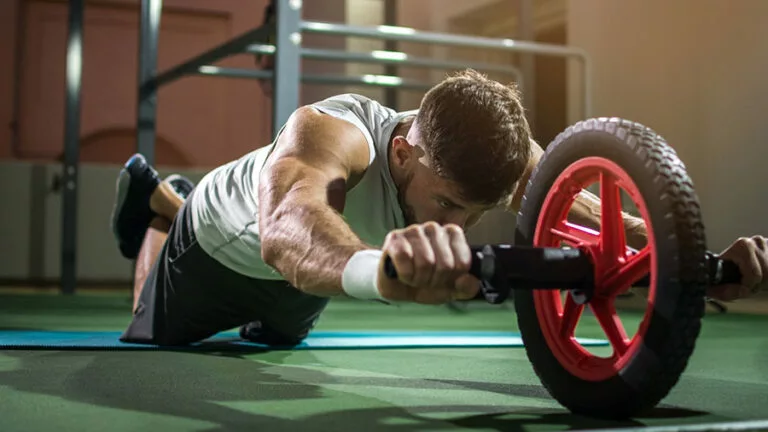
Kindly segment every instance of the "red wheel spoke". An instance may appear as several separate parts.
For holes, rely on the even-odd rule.
[[[609,173],[603,171],[600,176],[601,212],[600,248],[606,261],[607,267],[610,268],[611,264],[618,261],[620,257],[624,257],[626,252],[626,243],[620,195],[620,188],[618,187],[616,178]]]
[[[579,225],[565,221],[551,230],[552,234],[558,237],[572,246],[575,247],[579,245],[579,243],[596,244],[599,242],[599,232]]]
[[[651,261],[651,250],[647,245],[637,254],[631,257],[625,265],[620,268],[618,272],[606,279],[603,284],[602,295],[611,296],[617,295],[629,289],[632,285],[645,276],[650,273]]]
[[[570,293],[566,293],[566,299],[564,307],[563,307],[562,322],[560,333],[564,338],[572,338],[575,334],[575,330],[584,308],[584,304],[577,304]]]
[[[612,298],[594,298],[590,304],[593,311],[615,352],[620,356],[624,354],[628,349],[630,341],[627,336],[623,325],[615,309]]]

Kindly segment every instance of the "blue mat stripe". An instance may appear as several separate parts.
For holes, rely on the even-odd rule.
[[[372,349],[395,348],[442,348],[523,347],[519,333],[480,331],[318,331],[311,333],[308,338],[296,347],[270,347],[242,340],[235,332],[224,332],[204,341],[189,346],[173,347],[162,347],[151,345],[124,343],[119,341],[120,332],[54,331],[40,331],[8,330],[0,332],[0,349],[79,349],[112,350],[182,349],[186,350],[225,349],[245,350],[250,349],[264,349],[277,350],[284,349],[299,350],[322,349]],[[585,346],[607,345],[606,341],[594,339],[578,339]]]

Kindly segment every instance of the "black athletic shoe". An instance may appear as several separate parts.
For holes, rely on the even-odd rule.
[[[122,255],[130,260],[136,258],[143,242],[144,236],[149,225],[155,215],[150,206],[150,196],[160,182],[159,174],[150,166],[142,155],[136,154],[129,159],[119,173],[116,185],[116,197],[113,209],[111,221],[112,229]]]

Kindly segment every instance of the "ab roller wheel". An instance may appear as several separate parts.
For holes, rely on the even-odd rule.
[[[586,250],[595,265],[593,299],[582,305],[573,295],[550,290],[530,290],[515,293],[515,307],[526,352],[539,378],[554,398],[573,412],[600,417],[628,417],[656,405],[678,381],[693,351],[704,309],[705,288],[708,282],[706,241],[697,197],[683,164],[661,137],[642,125],[616,119],[593,119],[576,124],[556,138],[532,175],[523,199],[517,222],[516,244],[549,247],[565,245]],[[629,338],[614,306],[614,300],[644,277],[648,277],[648,307],[633,337]],[[569,223],[567,215],[578,192],[594,183],[600,186],[600,232]],[[611,355],[602,357],[590,353],[575,340],[574,330],[585,308],[589,308],[604,331],[613,351]],[[632,200],[647,227],[648,243],[638,249],[628,248],[624,229],[620,190]]]

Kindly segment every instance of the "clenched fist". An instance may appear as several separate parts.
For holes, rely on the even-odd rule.
[[[740,284],[723,285],[710,288],[707,293],[709,297],[723,301],[731,301],[749,296],[768,288],[768,239],[761,236],[755,236],[750,238],[740,238],[730,245],[720,256],[722,259],[734,261],[741,271],[742,279]]]
[[[474,298],[480,288],[480,281],[468,273],[471,265],[471,251],[463,231],[459,226],[450,224],[443,226],[433,222],[415,225],[389,233],[382,248],[384,254],[379,272],[378,281],[379,291],[384,298],[394,301],[406,301],[427,304],[439,304],[457,300],[464,300]],[[391,279],[384,273],[383,264],[387,255],[391,258],[398,275],[398,279]]]

